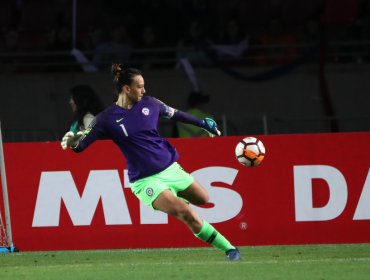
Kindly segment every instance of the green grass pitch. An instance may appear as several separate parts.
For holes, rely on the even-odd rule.
[[[212,280],[221,279],[276,279],[293,280],[310,279],[326,280],[333,279],[338,280],[343,279],[370,280],[370,244],[346,244],[341,245],[257,246],[240,247],[243,260],[236,262],[226,261],[222,252],[212,248],[166,249],[99,250],[89,251],[57,251],[8,253],[0,254],[0,279],[24,279],[28,280],[59,279],[152,279],[164,280],[169,279],[208,279]]]

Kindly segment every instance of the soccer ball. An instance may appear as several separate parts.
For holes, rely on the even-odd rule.
[[[238,142],[238,143],[235,148],[235,155],[239,163],[240,163],[245,166],[256,166],[260,164],[264,158],[265,154],[265,149],[264,145],[261,140],[258,139],[254,137],[247,137]]]

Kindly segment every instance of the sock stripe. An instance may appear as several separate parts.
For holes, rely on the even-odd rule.
[[[209,238],[208,238],[206,242],[210,244],[212,244],[212,243],[215,239],[218,233],[219,232],[214,231],[213,232]]]
[[[203,225],[199,233],[194,233],[196,237],[205,242],[213,246],[214,247],[226,252],[231,249],[234,249],[235,247],[231,245],[229,241],[220,233],[210,224],[207,221],[203,220]]]

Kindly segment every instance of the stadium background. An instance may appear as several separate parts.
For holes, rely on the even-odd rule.
[[[71,152],[62,156],[58,142],[68,127],[70,116],[68,89],[77,84],[91,84],[107,105],[114,99],[109,67],[112,60],[143,69],[148,93],[179,109],[185,109],[187,94],[197,86],[212,98],[208,110],[216,117],[225,136],[260,135],[268,145],[268,155],[264,167],[276,171],[275,163],[287,157],[287,149],[269,148],[278,143],[272,140],[281,137],[283,145],[294,141],[294,154],[305,153],[301,158],[290,157],[281,167],[289,176],[280,182],[282,187],[291,186],[293,167],[297,165],[329,165],[344,173],[350,188],[349,207],[339,219],[323,224],[316,221],[302,226],[310,227],[318,239],[300,240],[296,243],[326,243],[320,232],[315,232],[318,223],[327,231],[340,231],[345,236],[332,234],[336,242],[368,242],[368,220],[354,221],[353,217],[360,195],[366,203],[368,191],[368,143],[370,125],[369,36],[370,1],[354,0],[281,1],[277,0],[255,1],[140,1],[32,0],[14,1],[1,1],[0,92],[0,116],[5,144],[5,155],[9,168],[10,196],[16,215],[28,219],[15,219],[15,235],[28,250],[37,250],[42,242],[27,242],[29,231],[35,232],[35,238],[43,238],[42,229],[30,228],[42,172],[72,170],[80,192],[90,170],[97,169],[121,168],[121,162],[114,167],[90,160],[91,153],[84,155],[87,159],[84,169],[63,164],[73,161]],[[235,188],[244,193],[243,183],[249,180],[250,172],[260,178],[274,179],[266,169],[247,170],[231,160],[232,149],[224,150],[217,154],[219,163],[234,167],[246,178]],[[280,207],[289,199],[288,222],[294,222],[293,189],[289,187],[287,192],[281,192],[282,203],[274,200],[272,206]],[[63,205],[62,228],[46,227],[46,232],[58,231],[63,239],[63,227],[70,228],[72,236],[82,229],[73,225]],[[172,137],[172,124],[162,120],[159,128],[163,136]],[[98,219],[93,222],[105,234],[106,229],[99,206]],[[199,168],[213,166],[209,156],[199,158]],[[185,65],[191,65],[195,71],[196,83],[189,76]],[[269,196],[270,181],[262,185],[267,188],[265,196],[272,200],[280,196]],[[226,137],[216,141],[227,141],[229,148],[236,138]],[[47,163],[38,169],[27,161]],[[56,249],[57,240],[50,239],[51,245],[45,249]],[[328,195],[326,190],[318,201],[323,205]],[[353,157],[343,160],[340,156],[344,150]],[[367,217],[368,208],[362,201],[363,217]],[[257,235],[261,234],[265,226],[262,222],[257,229]],[[25,194],[23,203],[16,199],[19,193]],[[364,236],[356,238],[356,226]],[[178,138],[180,145],[186,146],[186,140]],[[72,11],[73,3],[77,4],[75,15]],[[34,180],[24,181],[30,173]],[[188,170],[195,171],[195,165],[189,165]],[[267,225],[274,226],[278,218]],[[186,152],[184,158],[191,156],[191,152]],[[255,199],[248,207],[260,201]],[[309,134],[326,132],[334,134]],[[208,142],[198,147],[208,147]],[[37,153],[45,148],[45,154]],[[26,152],[16,153],[24,148]],[[229,223],[220,226],[227,228]],[[259,213],[255,212],[257,222]],[[253,244],[272,244],[262,242]],[[99,248],[105,247],[104,241]]]
[[[70,87],[77,84],[86,83],[94,88],[107,105],[113,101],[113,90],[108,67],[112,60],[144,69],[148,93],[159,98],[180,109],[186,109],[186,97],[194,87],[183,68],[178,65],[181,58],[187,58],[194,69],[200,90],[212,97],[207,109],[214,115],[227,135],[354,131],[368,131],[370,126],[369,106],[370,102],[369,62],[370,18],[370,5],[368,0],[320,0],[299,2],[274,0],[254,1],[212,1],[202,0],[164,1],[34,0],[3,0],[0,5],[0,91],[1,97],[0,112],[5,142],[59,140],[67,128],[70,117],[68,101]],[[95,70],[87,72],[70,52],[75,47],[83,53]],[[160,130],[164,136],[172,136],[172,124],[161,122]],[[76,3],[76,14],[73,13],[72,4]]]

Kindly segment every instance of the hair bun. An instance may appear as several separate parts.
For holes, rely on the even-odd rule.
[[[117,81],[118,81],[122,73],[123,69],[123,68],[122,64],[118,63],[113,63],[111,67],[111,71],[113,75],[114,79],[112,80]]]

